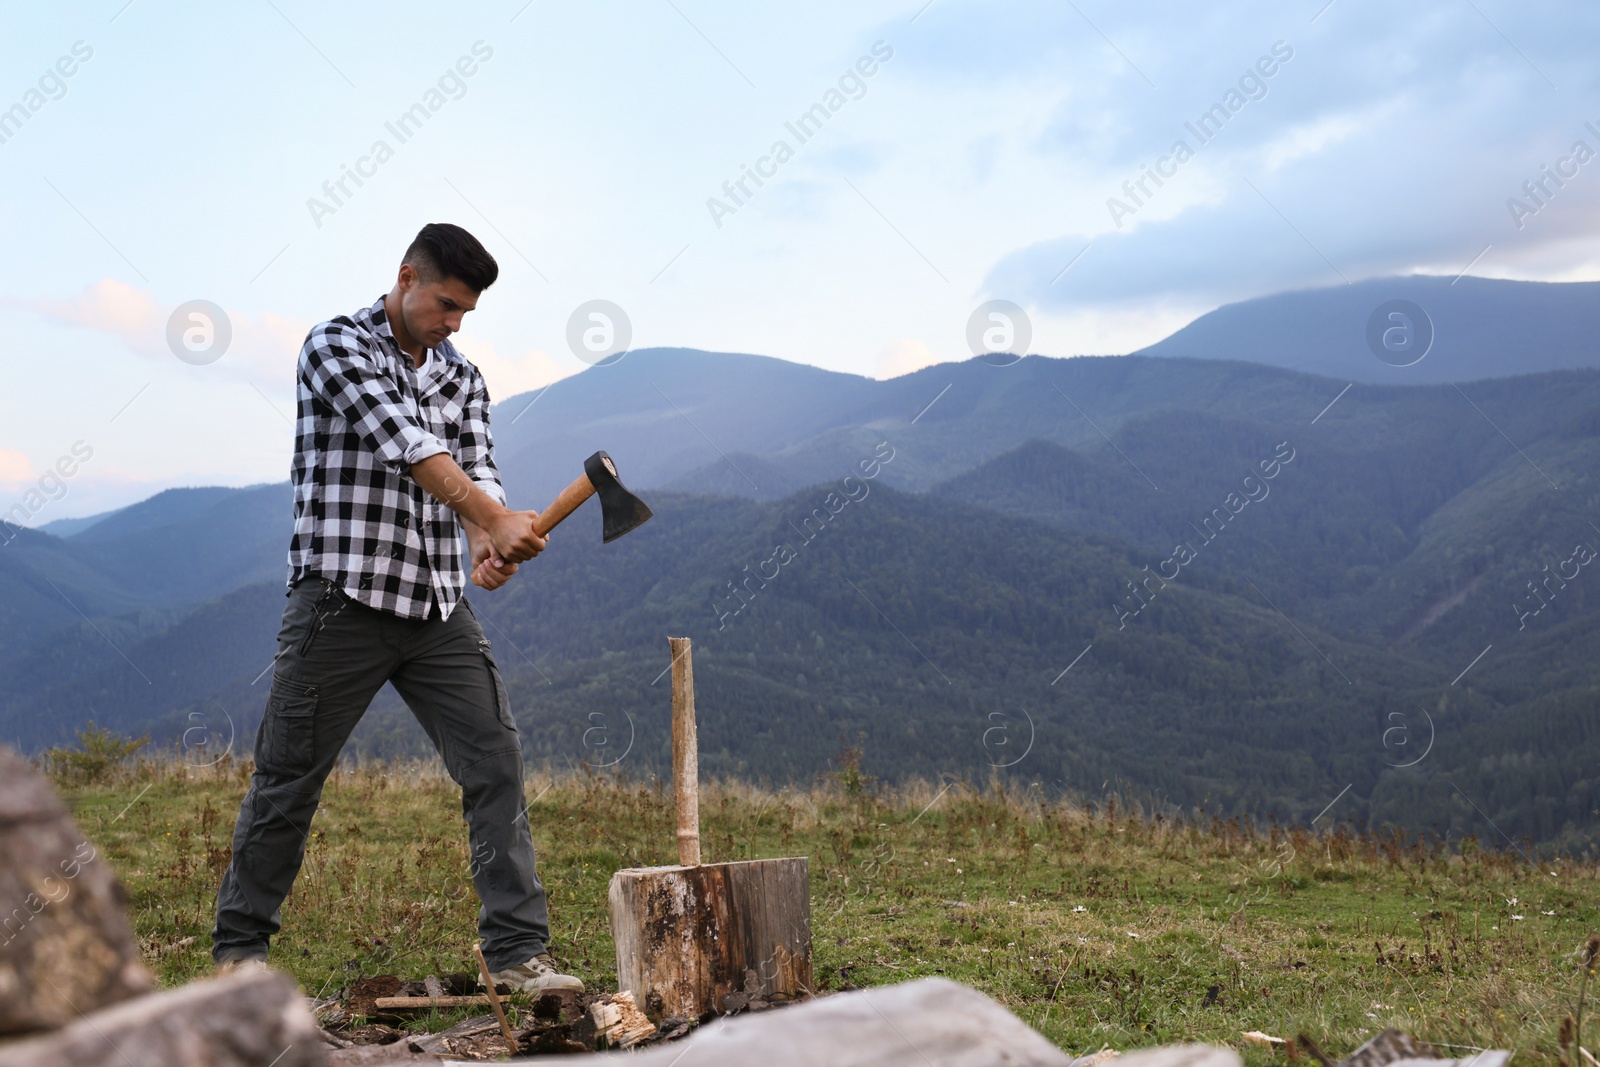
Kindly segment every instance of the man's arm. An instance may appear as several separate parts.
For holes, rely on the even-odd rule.
[[[460,420],[457,452],[461,468],[490,498],[505,504],[506,496],[493,455],[493,440],[490,428],[490,400],[485,382],[478,369],[467,362],[469,381],[466,400]],[[486,531],[466,517],[461,517],[461,524],[467,536],[472,582],[485,590],[496,590],[516,573],[519,565],[505,559],[495,549]]]
[[[302,350],[299,373],[306,386],[347,420],[382,463],[396,471],[410,474],[423,488],[463,518],[490,550],[509,566],[532,557],[545,547],[545,540],[533,532],[534,513],[513,512],[476,485],[450,455],[444,444],[417,424],[391,381],[379,370],[359,333],[349,324],[335,320],[312,329]]]
[[[474,527],[484,536],[498,558],[512,564],[520,563],[535,556],[546,547],[546,540],[534,531],[536,513],[510,510],[492,498],[474,483],[448,453],[438,453],[410,465],[412,478],[435,498],[450,507],[467,524],[470,541]],[[474,556],[479,555],[475,545]]]

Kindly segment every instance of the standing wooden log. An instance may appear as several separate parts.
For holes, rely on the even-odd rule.
[[[79,833],[45,777],[16,751],[0,745],[0,1035],[56,1028],[96,1010],[143,993],[154,987],[124,913],[126,894],[95,847]]]
[[[679,863],[685,867],[701,863],[698,806],[699,793],[697,732],[695,715],[691,639],[669,637],[669,648],[672,658],[672,722],[674,785]]]
[[[652,1021],[672,1016],[695,1017],[738,1009],[753,1000],[810,996],[812,983],[808,860],[802,857],[701,865],[698,806],[698,766],[691,644],[689,638],[671,638],[673,767],[679,866],[629,869],[614,874],[609,889],[609,909],[617,957],[619,992],[629,992]]]
[[[628,991],[653,1020],[675,1015],[694,1018],[740,1006],[738,999],[798,999],[812,993],[808,862],[805,856],[693,866],[627,869],[615,873],[608,888],[611,923],[618,958],[618,989]]]

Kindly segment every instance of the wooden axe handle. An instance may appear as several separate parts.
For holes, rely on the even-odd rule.
[[[535,524],[535,531],[539,536],[544,537],[591,496],[595,493],[595,488],[585,473],[568,485],[544,511],[540,512]]]

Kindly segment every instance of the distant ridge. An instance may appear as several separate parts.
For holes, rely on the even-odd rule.
[[[1437,384],[1600,366],[1600,282],[1553,283],[1416,275],[1363,281],[1348,286],[1281,293],[1219,307],[1137,354],[1164,357],[1242,360],[1357,382],[1380,384]],[[1396,367],[1379,359],[1366,344],[1366,322],[1379,305],[1394,299],[1408,300],[1424,309],[1436,334],[1428,354],[1412,366]]]

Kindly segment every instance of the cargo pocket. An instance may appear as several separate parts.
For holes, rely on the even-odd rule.
[[[490,682],[498,716],[502,724],[515,733],[517,728],[511,712],[508,694],[505,687],[501,673],[493,656],[487,638],[479,638],[479,649],[486,663],[490,678]]]
[[[342,610],[348,600],[333,582],[324,580],[324,588],[312,607],[312,617],[308,624],[303,638],[300,642],[296,654],[303,659],[310,653],[314,640],[326,625],[328,618]]]
[[[289,778],[300,778],[311,772],[315,762],[314,731],[318,688],[275,677],[258,737],[255,756],[258,769],[266,773]]]

